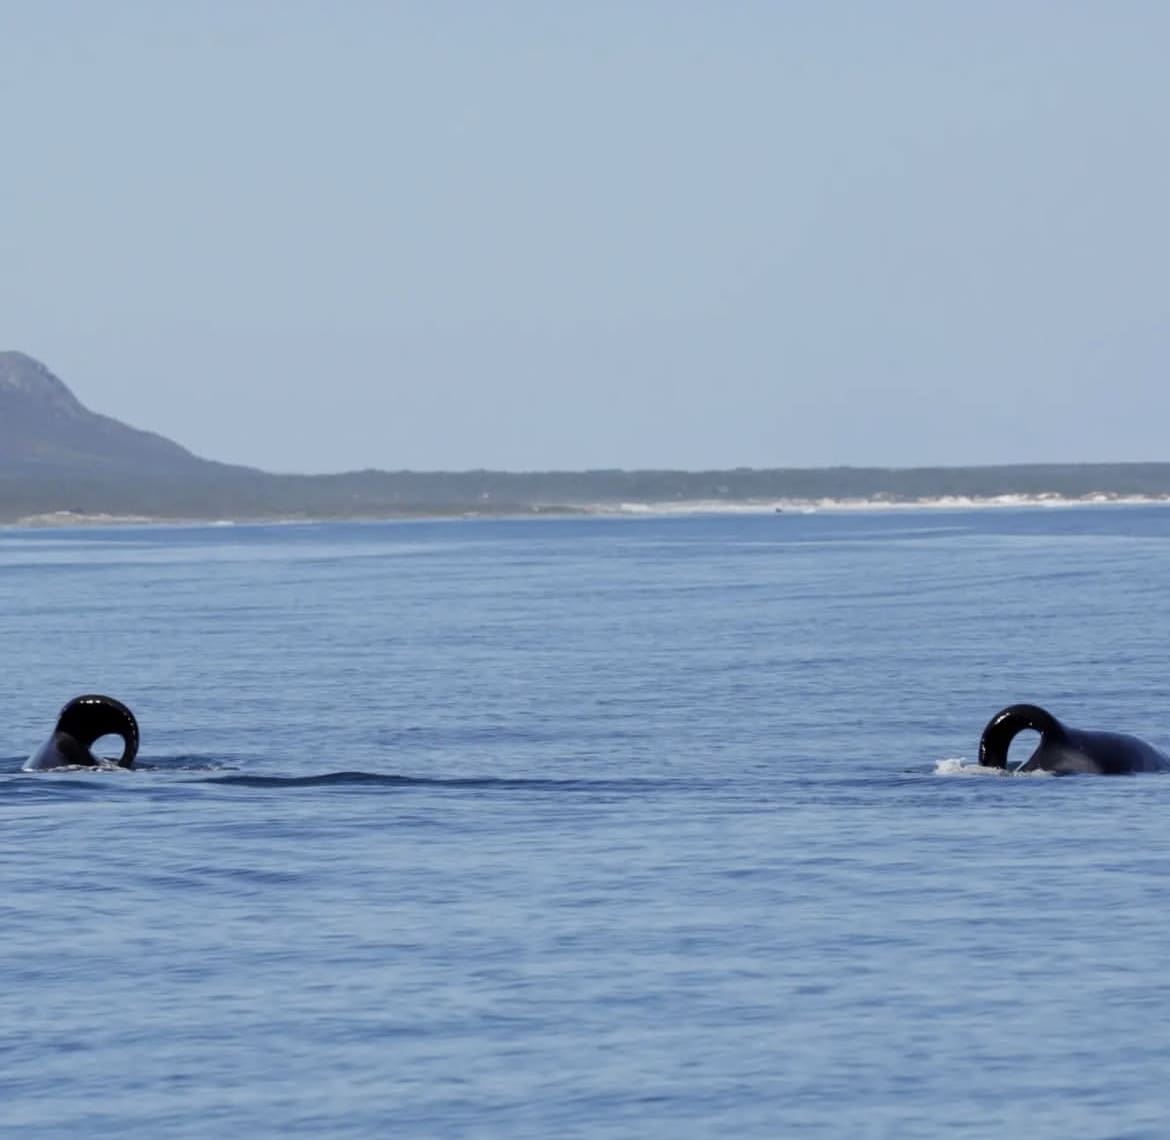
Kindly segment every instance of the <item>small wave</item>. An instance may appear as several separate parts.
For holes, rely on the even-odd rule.
[[[605,780],[510,777],[423,777],[355,771],[342,771],[305,776],[277,776],[230,773],[208,776],[202,782],[252,788],[348,787],[371,786],[390,788],[426,787],[460,789],[526,789],[548,791],[625,791],[661,787],[661,782],[643,779]]]
[[[626,792],[655,789],[670,785],[674,781],[640,777],[622,778],[491,776],[433,777],[351,770],[299,775],[258,774],[245,771],[248,761],[232,758],[214,759],[194,754],[170,757],[153,757],[129,769],[120,767],[112,761],[103,761],[96,766],[75,765],[32,771],[23,769],[24,757],[0,758],[0,776],[33,777],[35,782],[43,777],[59,777],[50,782],[58,787],[66,783],[60,777],[81,777],[68,783],[86,783],[92,776],[114,773],[130,776],[172,775],[186,778],[183,783],[209,783],[252,788],[373,787],[395,788],[426,787],[461,789],[527,789],[553,791]],[[702,781],[691,781],[691,786],[700,786]]]
[[[614,504],[596,503],[586,508],[588,513],[602,515],[664,516],[713,514],[720,515],[753,514],[808,514],[822,512],[861,512],[963,510],[1006,508],[1068,508],[1092,506],[1149,506],[1170,504],[1170,496],[1095,492],[1077,496],[1068,496],[1052,492],[1035,494],[1011,493],[995,495],[946,495],[917,498],[887,497],[883,495],[845,497],[694,500],[676,501],[627,501]]]

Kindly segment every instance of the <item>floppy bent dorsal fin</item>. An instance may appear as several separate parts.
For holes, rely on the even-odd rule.
[[[73,739],[87,751],[101,736],[114,735],[121,737],[123,744],[123,754],[116,763],[123,768],[133,767],[139,744],[139,731],[135,717],[127,706],[114,698],[98,694],[86,694],[75,698],[66,704],[59,715],[56,731]]]
[[[1010,706],[1002,710],[991,719],[984,730],[980,740],[979,761],[980,766],[1006,769],[1009,746],[1018,733],[1025,730],[1038,731],[1043,738],[1051,739],[1055,734],[1064,735],[1064,728],[1054,716],[1039,706],[1024,703]]]

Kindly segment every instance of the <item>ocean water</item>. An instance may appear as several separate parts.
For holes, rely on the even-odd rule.
[[[1075,726],[1126,730],[1169,748],[1170,506],[1046,509],[0,531],[0,627],[6,665],[0,764],[0,1135],[18,1137],[424,1137],[428,1138],[1161,1137],[1170,1134],[1170,777],[993,777],[974,766],[981,727],[1004,704],[1034,700]],[[142,730],[138,771],[21,773],[67,698],[106,691],[132,705]]]

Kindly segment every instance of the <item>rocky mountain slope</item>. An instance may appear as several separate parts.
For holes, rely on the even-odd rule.
[[[115,419],[88,410],[67,386],[41,363],[19,351],[0,352],[0,475],[86,474],[99,476],[124,474],[185,475],[222,469],[222,465],[198,458],[183,447],[159,435],[133,428]]]

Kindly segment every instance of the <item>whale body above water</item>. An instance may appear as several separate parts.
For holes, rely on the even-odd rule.
[[[1009,745],[1019,732],[1032,729],[1040,734],[1039,744],[1028,759],[1011,770],[1017,772],[1045,771],[1057,774],[1083,774],[1120,775],[1142,772],[1170,771],[1170,757],[1139,738],[1123,733],[1074,729],[1066,726],[1044,708],[1030,704],[1016,704],[1003,709],[993,717],[984,730],[980,741],[979,762],[981,766],[1006,769]]]
[[[104,764],[91,751],[92,746],[100,737],[119,736],[123,743],[123,753],[115,762],[121,769],[133,767],[139,744],[138,722],[129,708],[117,699],[98,694],[84,694],[68,702],[61,711],[50,737],[23,764],[24,771],[41,771],[73,766],[100,767]]]

